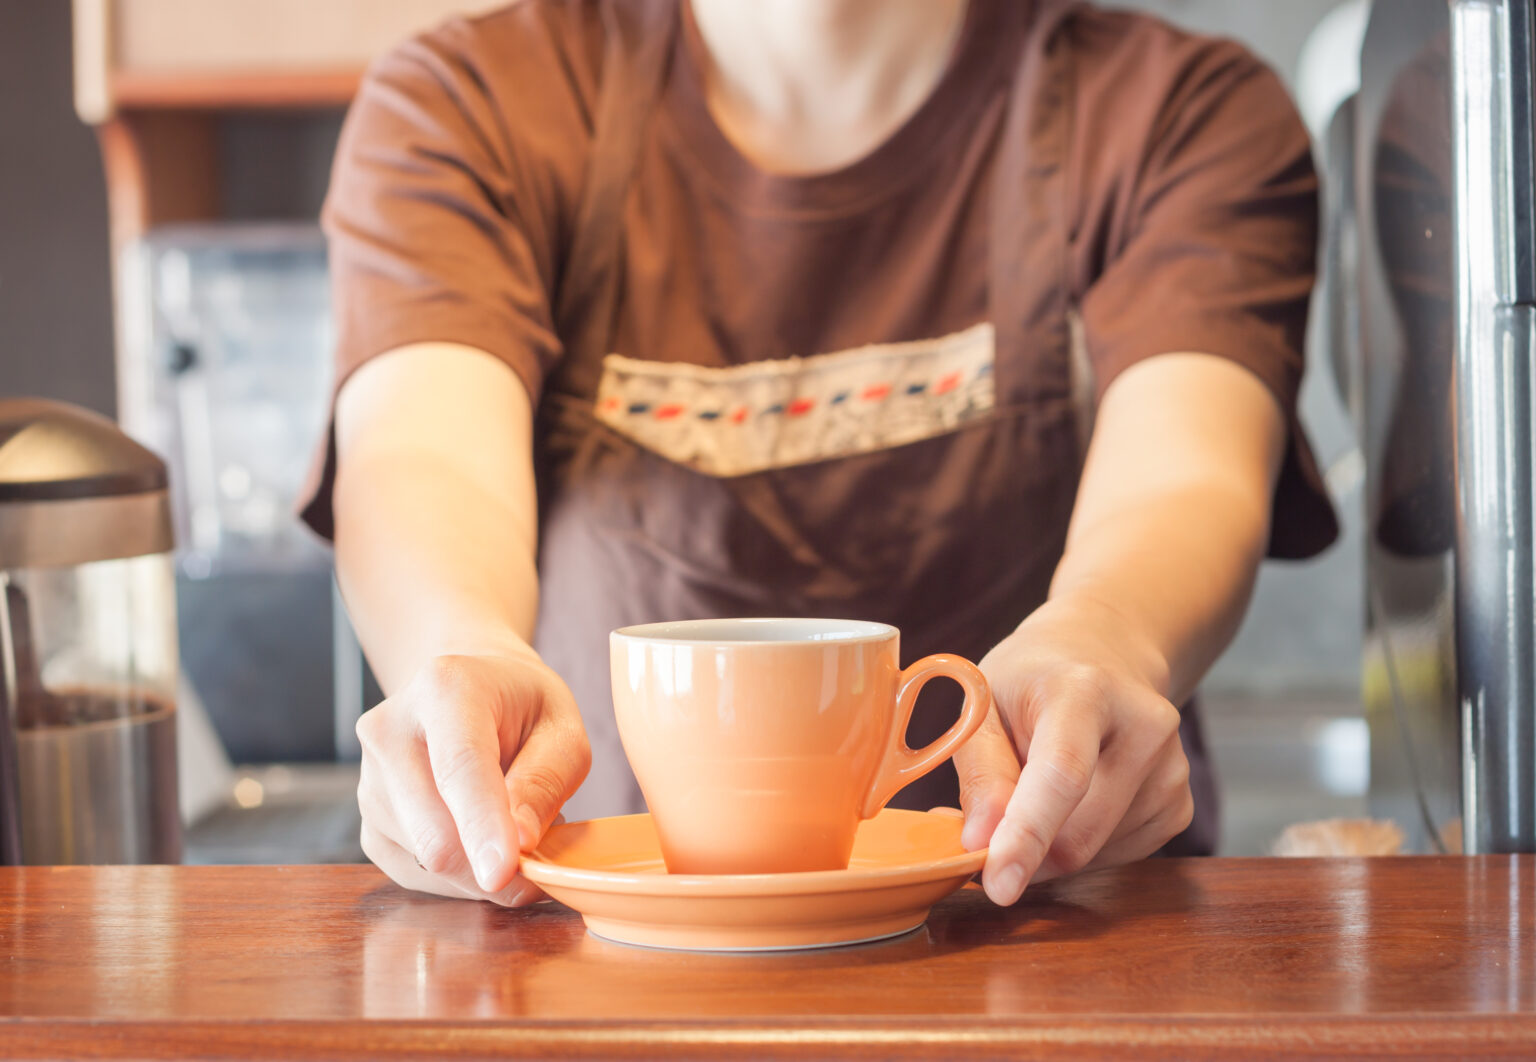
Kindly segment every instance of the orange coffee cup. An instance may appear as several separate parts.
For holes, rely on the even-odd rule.
[[[979,728],[992,704],[987,683],[975,665],[953,655],[926,656],[903,671],[899,666],[899,632],[888,624],[826,619],[720,619],[650,624],[621,628],[610,636],[613,695],[620,738],[652,815],[669,872],[688,874],[783,873],[847,868],[859,821],[873,817],[899,789],[944,762]],[[937,675],[955,679],[966,693],[959,719],[945,734],[921,750],[907,748],[905,733],[920,687]]]

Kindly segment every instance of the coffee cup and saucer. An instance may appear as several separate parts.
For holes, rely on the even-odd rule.
[[[986,852],[963,849],[959,815],[884,808],[895,792],[948,759],[982,725],[991,704],[987,683],[976,666],[955,656],[933,655],[900,669],[898,630],[876,622],[822,619],[723,619],[650,624],[619,629],[610,636],[614,703],[621,740],[650,812],[555,826],[522,863],[522,872],[555,899],[581,912],[591,934],[622,943],[689,950],[772,951],[859,943],[897,936],[922,926],[932,905],[962,885],[983,866]],[[920,688],[940,675],[958,681],[966,696],[957,722],[920,751],[908,748],[904,736]]]

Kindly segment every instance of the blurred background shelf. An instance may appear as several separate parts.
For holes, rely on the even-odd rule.
[[[471,13],[498,6],[479,0],[289,0],[74,0],[74,58],[76,106],[83,119],[96,125],[123,110],[141,107],[339,106],[346,103],[371,58],[407,36],[451,15]]]
[[[154,226],[169,222],[212,219],[226,214],[225,178],[231,171],[223,126],[228,118],[251,110],[288,112],[297,134],[316,118],[329,127],[349,102],[369,61],[386,48],[452,15],[473,13],[496,5],[476,0],[266,0],[258,4],[237,0],[73,0],[73,90],[77,115],[98,130],[106,172],[114,254]],[[281,217],[312,217],[316,202],[294,197],[276,208]]]
[[[112,97],[116,106],[125,111],[156,109],[191,110],[325,108],[346,106],[360,84],[360,70],[348,68],[324,70],[185,73],[150,71],[121,71],[112,80]]]

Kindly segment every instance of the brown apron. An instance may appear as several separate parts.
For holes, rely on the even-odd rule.
[[[1081,469],[1084,425],[1068,321],[1066,151],[1070,134],[1070,48],[1053,39],[1055,26],[1073,5],[1067,0],[1010,5],[1024,21],[1025,55],[999,90],[1011,94],[995,174],[1019,175],[992,188],[988,303],[995,334],[995,408],[951,433],[890,449],[726,478],[705,475],[646,450],[597,419],[594,401],[622,284],[622,223],[627,193],[681,21],[677,0],[604,6],[608,35],[591,162],[557,299],[556,318],[565,353],[540,402],[539,423],[541,610],[535,646],[575,692],[593,748],[593,773],[566,810],[571,819],[641,810],[645,806],[618,741],[609,690],[607,636],[612,629],[632,623],[731,615],[800,615],[873,619],[901,628],[903,663],[938,650],[978,660],[1044,600],[1062,550]],[[936,738],[956,716],[959,701],[939,683],[920,705],[908,737],[914,745]],[[958,802],[954,770],[948,764],[902,793],[893,805],[922,807]],[[742,573],[775,572],[772,582]]]

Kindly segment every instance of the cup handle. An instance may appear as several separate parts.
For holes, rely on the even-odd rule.
[[[946,654],[936,654],[919,659],[901,673],[890,742],[861,808],[860,819],[873,818],[901,788],[932,770],[950,756],[978,730],[990,710],[992,699],[987,681],[978,668],[963,658]],[[949,677],[960,684],[966,695],[958,720],[940,737],[920,750],[913,750],[906,745],[905,733],[920,690],[931,678]]]

